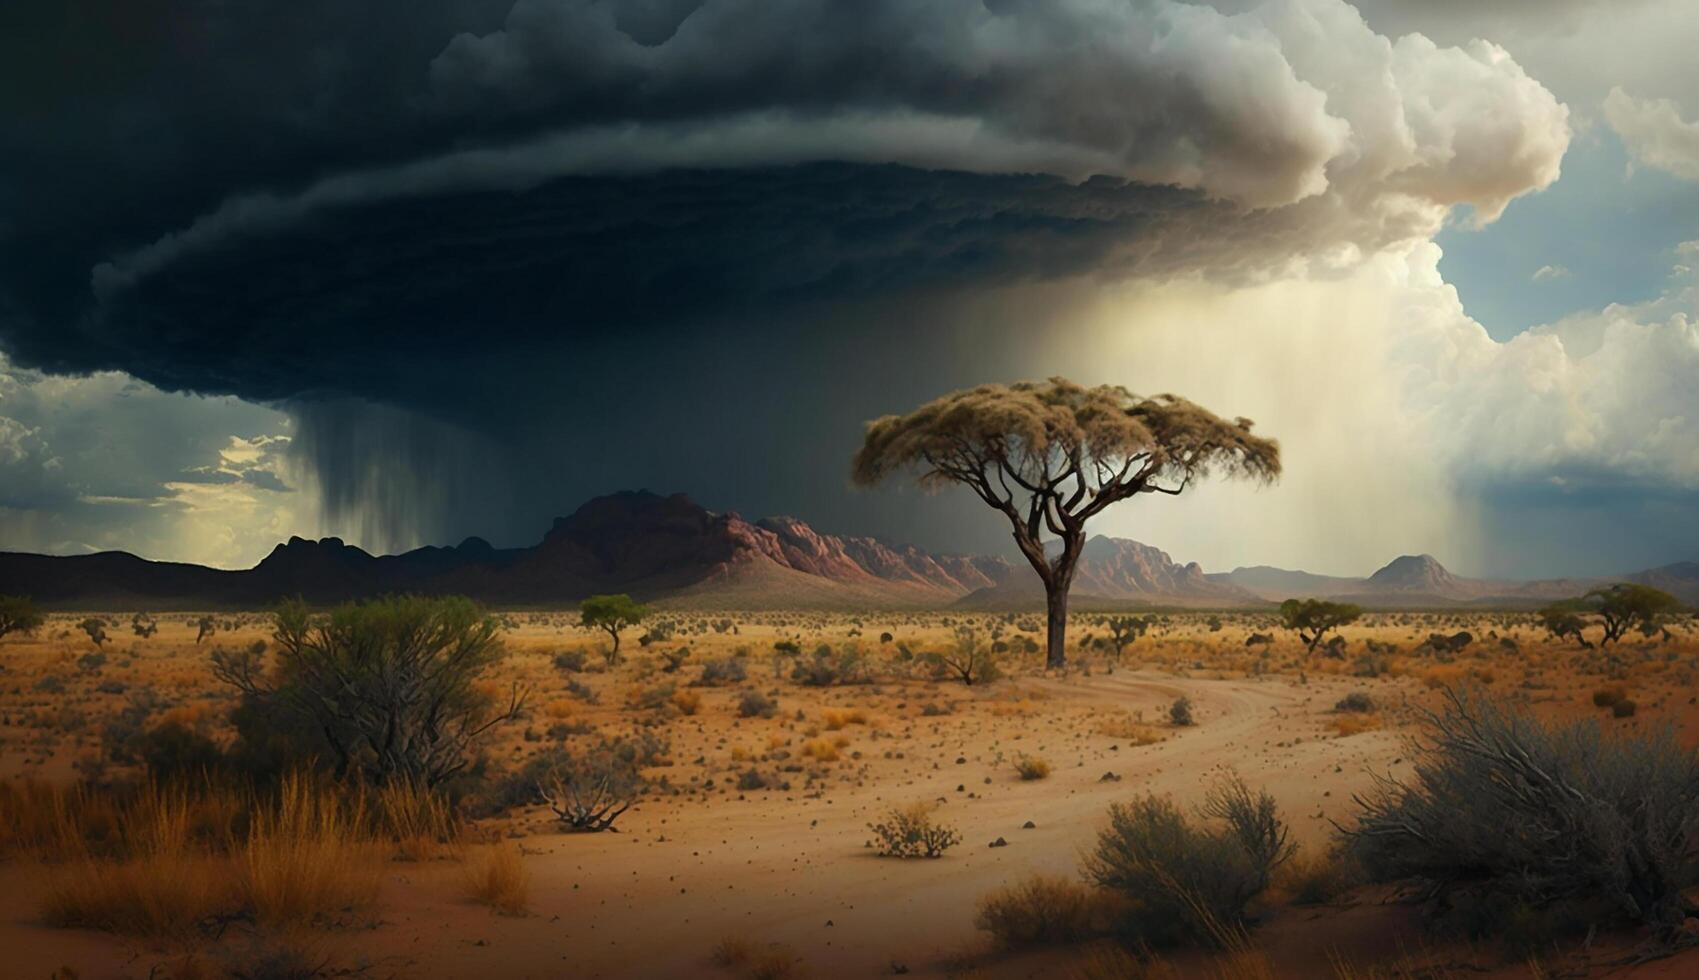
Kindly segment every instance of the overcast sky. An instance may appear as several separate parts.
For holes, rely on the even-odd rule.
[[[156,0],[30,1],[0,13],[0,548],[70,553],[117,548],[159,558],[248,566],[286,536],[336,534],[379,551],[483,535],[499,544],[527,544],[589,496],[624,488],[689,492],[706,505],[951,550],[1004,550],[1006,532],[967,495],[850,491],[846,471],[863,422],[959,386],[1053,375],[1180,393],[1282,440],[1287,474],[1277,487],[1207,486],[1183,499],[1123,503],[1100,526],[1218,570],[1251,563],[1363,574],[1400,553],[1430,552],[1462,574],[1536,577],[1625,571],[1699,556],[1699,70],[1699,6],[1682,0],[1214,0],[395,0],[254,5]]]

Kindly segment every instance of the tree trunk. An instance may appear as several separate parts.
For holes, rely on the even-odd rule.
[[[1065,647],[1065,634],[1067,615],[1069,580],[1058,583],[1046,583],[1047,595],[1047,669],[1060,670],[1066,666]]]

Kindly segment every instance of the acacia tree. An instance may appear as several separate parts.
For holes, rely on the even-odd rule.
[[[1631,629],[1639,630],[1643,635],[1649,636],[1656,632],[1664,619],[1680,610],[1680,603],[1674,596],[1649,586],[1625,582],[1590,590],[1581,598],[1581,608],[1598,616],[1604,628],[1600,646],[1619,640]]]
[[[1327,634],[1355,621],[1363,615],[1363,609],[1358,605],[1313,599],[1287,599],[1279,606],[1279,615],[1283,626],[1298,633],[1299,639],[1306,644],[1306,655],[1312,655]]]
[[[586,628],[598,628],[608,633],[612,640],[611,649],[606,656],[609,666],[619,661],[621,630],[639,624],[648,614],[648,608],[635,602],[626,594],[592,595],[580,603],[581,625]]]
[[[43,616],[31,598],[23,596],[0,595],[0,639],[11,633],[27,635],[37,631],[45,621]]]
[[[853,480],[869,487],[902,470],[917,469],[920,483],[930,489],[961,483],[1009,520],[1016,545],[1043,582],[1047,600],[1047,667],[1064,667],[1068,592],[1086,539],[1087,522],[1113,504],[1146,493],[1177,495],[1214,469],[1267,482],[1281,471],[1277,442],[1252,435],[1249,419],[1225,420],[1173,394],[1141,397],[1119,386],[1084,387],[1059,377],[1048,381],[985,385],[947,395],[904,415],[885,416],[867,424],[863,445],[853,461]]]

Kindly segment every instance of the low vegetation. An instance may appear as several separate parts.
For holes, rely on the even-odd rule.
[[[987,894],[980,900],[975,920],[977,928],[990,933],[1001,945],[1014,948],[1030,946],[1075,943],[1105,934],[1124,911],[1112,892],[1090,886],[1076,879],[1055,875],[1036,874]]]
[[[1086,856],[1083,869],[1092,881],[1123,896],[1128,904],[1116,927],[1125,940],[1157,946],[1192,943],[1223,946],[1225,936],[1244,927],[1247,905],[1269,887],[1273,874],[1294,851],[1273,799],[1265,792],[1253,794],[1241,780],[1230,777],[1211,790],[1200,813],[1201,822],[1190,818],[1171,800],[1152,795],[1110,808],[1110,826],[1100,834],[1095,849]]]
[[[468,891],[475,900],[503,914],[515,916],[525,914],[529,899],[530,872],[525,867],[519,848],[511,842],[503,841],[492,845],[467,866]]]
[[[1448,690],[1443,709],[1426,715],[1427,730],[1413,777],[1401,782],[1384,781],[1362,800],[1363,814],[1349,832],[1353,855],[1374,881],[1419,882],[1441,911],[1465,904],[1497,920],[1486,925],[1496,928],[1522,909],[1557,921],[1600,926],[1623,920],[1639,923],[1669,941],[1696,910],[1688,894],[1699,880],[1699,758],[1666,731],[1637,736],[1607,736],[1595,722],[1547,723],[1493,701],[1476,687]]]
[[[870,844],[879,855],[903,858],[941,858],[945,850],[961,842],[960,834],[953,828],[938,821],[935,815],[936,807],[926,802],[891,808],[882,819],[868,825],[874,839]]]

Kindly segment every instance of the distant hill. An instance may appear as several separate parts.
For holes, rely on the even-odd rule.
[[[1181,565],[1160,549],[1127,539],[1094,536],[1084,545],[1070,595],[1070,608],[1091,609],[1133,605],[1215,607],[1258,606],[1266,603],[1255,594],[1235,584],[1215,581],[1196,563]],[[1038,577],[1029,570],[999,584],[971,592],[956,603],[957,608],[984,610],[1044,607],[1044,592]]]
[[[1526,581],[1473,579],[1456,576],[1431,555],[1402,555],[1365,578],[1334,577],[1260,566],[1207,576],[1214,581],[1238,586],[1267,601],[1313,597],[1347,601],[1373,608],[1437,608],[1464,606],[1516,608],[1537,606],[1559,599],[1577,596],[1594,587],[1617,581],[1636,581],[1663,589],[1688,604],[1699,604],[1699,563],[1681,563],[1618,577],[1553,579]]]
[[[474,536],[453,547],[425,547],[397,555],[376,556],[337,539],[289,539],[251,569],[233,571],[147,560],[122,552],[63,557],[0,552],[0,593],[30,594],[46,606],[115,609],[257,608],[297,594],[316,604],[389,593],[465,594],[497,606],[568,604],[595,593],[624,592],[672,606],[759,608],[1038,608],[1044,600],[1037,576],[1023,563],[996,556],[946,555],[868,537],[826,534],[791,516],[748,521],[735,513],[712,513],[686,496],[629,491],[592,499],[568,517],[558,518],[536,546],[502,549]],[[1135,606],[1258,607],[1292,596],[1333,596],[1375,607],[1425,608],[1458,605],[1529,605],[1577,594],[1602,580],[1558,580],[1526,583],[1460,579],[1429,555],[1402,556],[1366,578],[1331,577],[1261,566],[1212,575],[1137,541],[1097,536],[1086,543],[1071,592],[1073,609]],[[1699,563],[1680,563],[1627,576],[1699,604]]]

